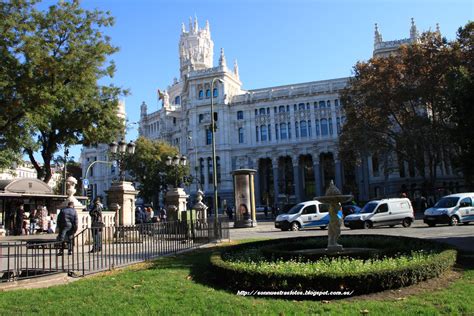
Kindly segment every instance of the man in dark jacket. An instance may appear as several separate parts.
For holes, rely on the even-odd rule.
[[[94,204],[92,208],[89,213],[91,217],[91,226],[93,241],[93,246],[90,253],[100,252],[102,247],[102,230],[105,225],[104,225],[102,217],[103,206],[101,202],[100,197],[95,197]]]
[[[73,237],[77,230],[78,226],[78,218],[77,213],[74,207],[74,202],[69,202],[66,208],[62,209],[58,216],[57,223],[59,229],[59,233],[57,239],[58,241],[63,243],[59,252],[58,251],[58,256],[63,255],[64,244],[67,243],[68,247],[68,255],[72,255],[73,251],[74,243]]]

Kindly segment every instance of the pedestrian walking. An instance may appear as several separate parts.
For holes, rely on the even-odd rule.
[[[18,205],[15,216],[15,235],[20,236],[22,233],[24,217],[24,204],[22,203]]]
[[[57,255],[62,256],[67,243],[68,255],[72,255],[74,248],[74,235],[78,228],[78,218],[77,213],[74,207],[74,202],[68,202],[67,207],[61,210],[58,216],[58,224],[59,232],[57,237],[57,241],[61,243],[61,247]]]
[[[39,211],[38,213],[35,209],[32,209],[29,215],[29,232],[30,234],[34,234],[36,230],[36,226],[38,215]],[[42,207],[40,204],[38,207],[38,208],[41,212]]]
[[[102,248],[102,230],[104,226],[102,216],[103,206],[99,197],[95,197],[94,204],[92,208],[89,213],[91,217],[91,225],[93,241],[93,246],[89,253],[101,252]]]

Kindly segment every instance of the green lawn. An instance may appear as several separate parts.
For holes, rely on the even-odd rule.
[[[4,315],[29,314],[35,313],[52,315],[56,314],[83,315],[110,314],[150,315],[155,314],[172,315],[246,315],[250,314],[269,315],[328,315],[360,315],[362,310],[367,310],[369,315],[474,315],[474,270],[466,270],[462,277],[444,290],[428,291],[399,300],[392,298],[385,300],[333,300],[328,302],[318,301],[297,301],[278,299],[244,297],[221,290],[216,290],[205,284],[210,253],[209,249],[194,252],[173,257],[162,258],[149,263],[140,264],[126,269],[84,279],[65,286],[59,286],[46,289],[23,290],[0,293],[0,313]]]

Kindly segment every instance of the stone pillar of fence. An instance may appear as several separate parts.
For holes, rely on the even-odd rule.
[[[187,199],[189,197],[186,193],[183,188],[172,188],[167,191],[165,198],[168,214],[167,213],[168,220],[172,221],[181,219],[181,212],[186,211]]]
[[[116,204],[121,205],[120,209],[118,213],[118,220],[117,222],[119,226],[135,225],[135,200],[138,193],[133,186],[131,182],[121,181],[119,182],[113,183],[109,190],[106,191],[107,195],[107,200],[109,205]]]

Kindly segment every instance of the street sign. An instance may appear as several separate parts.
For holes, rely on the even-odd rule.
[[[84,189],[87,189],[89,185],[89,180],[88,179],[84,179],[82,180]]]

